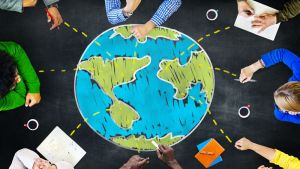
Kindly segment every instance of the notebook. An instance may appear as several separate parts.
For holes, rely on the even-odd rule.
[[[208,139],[208,140],[198,145],[197,147],[199,151],[195,156],[196,159],[206,168],[208,168],[222,161],[222,157],[220,155],[226,150],[214,139]],[[210,152],[214,154],[212,155],[202,154],[201,152]]]

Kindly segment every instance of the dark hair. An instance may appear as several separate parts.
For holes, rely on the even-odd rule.
[[[11,56],[5,52],[0,50],[0,97],[2,97],[6,95],[14,85],[17,71],[17,68],[15,63]]]

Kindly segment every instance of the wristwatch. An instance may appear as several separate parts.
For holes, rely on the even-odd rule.
[[[122,12],[125,18],[129,18],[133,13],[132,12],[128,12],[124,11],[124,10],[123,8]]]

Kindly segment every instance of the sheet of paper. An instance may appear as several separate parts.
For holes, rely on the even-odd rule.
[[[234,26],[250,32],[270,40],[274,41],[275,38],[280,25],[280,23],[273,25],[267,28],[263,31],[259,33],[257,32],[261,29],[259,28],[252,28],[251,26],[251,22],[254,18],[254,16],[249,17],[245,17],[238,15],[235,22]],[[275,9],[260,3],[252,0],[248,0],[249,5],[254,9],[255,13],[255,15],[259,15],[263,13],[276,13],[279,11]]]
[[[37,150],[39,152],[48,160],[52,163],[59,161],[64,161],[68,162],[74,166],[83,158],[86,153],[80,146],[76,143],[65,133],[57,126],[54,129],[38,147]]]

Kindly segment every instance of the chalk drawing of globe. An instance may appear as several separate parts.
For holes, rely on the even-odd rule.
[[[83,118],[94,131],[107,140],[121,147],[141,151],[155,150],[152,140],[159,144],[173,145],[181,141],[194,131],[204,118],[212,101],[215,83],[212,65],[207,54],[199,44],[186,35],[175,30],[163,27],[159,27],[152,30],[146,38],[142,39],[136,39],[131,33],[131,29],[133,25],[124,25],[112,28],[104,32],[91,42],[84,52],[78,64],[78,69],[75,76],[75,95],[78,107]]]

